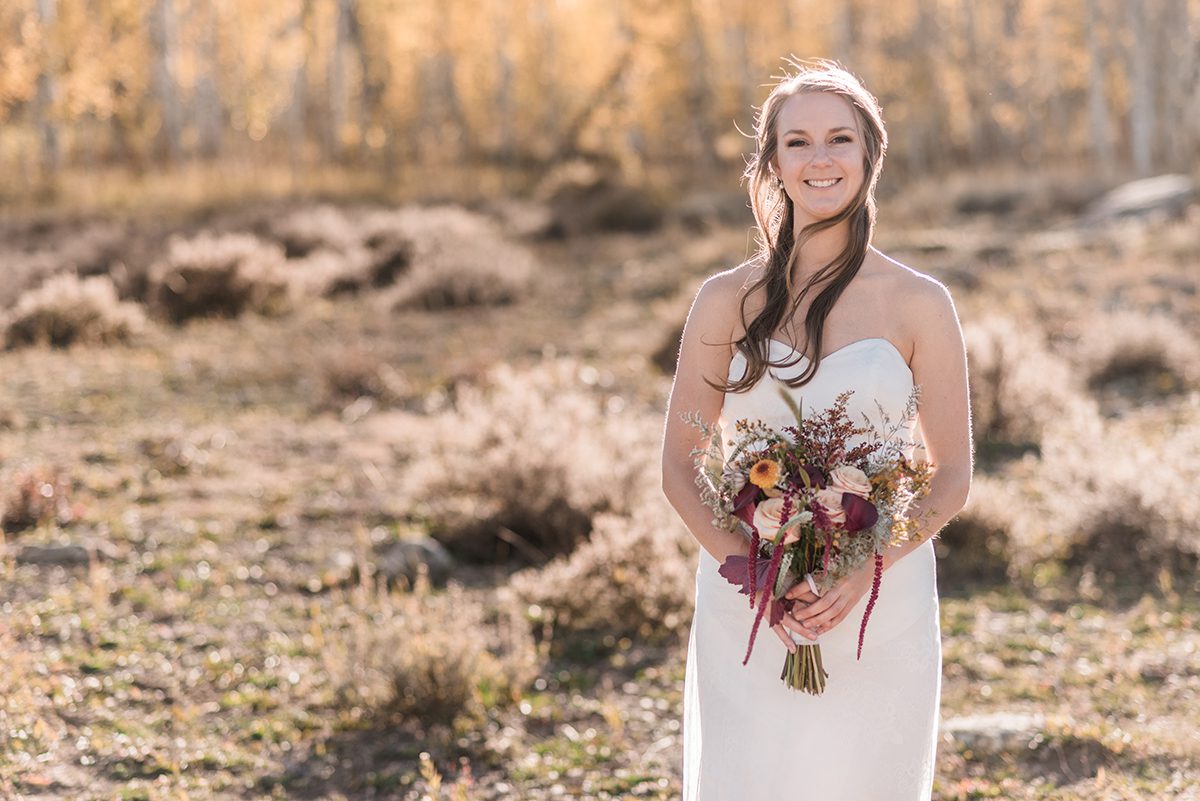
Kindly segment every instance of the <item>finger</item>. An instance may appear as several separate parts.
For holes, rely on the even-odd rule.
[[[798,647],[780,623],[772,627],[772,629],[778,635],[790,652],[795,652]]]
[[[827,631],[835,625],[834,621],[840,617],[847,606],[844,599],[839,598],[831,607],[805,621],[805,624],[814,630]]]
[[[802,602],[806,604],[810,604],[820,599],[815,595],[806,590],[801,592],[799,591],[794,592],[790,591],[784,596],[794,601]]]
[[[813,618],[825,612],[834,605],[840,596],[836,593],[831,593],[815,600],[803,608],[798,618],[801,622],[810,624]]]
[[[814,593],[805,581],[802,580],[795,584],[785,593],[785,597],[810,602],[820,597]]]

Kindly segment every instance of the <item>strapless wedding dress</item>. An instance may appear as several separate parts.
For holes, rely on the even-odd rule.
[[[695,611],[690,633],[685,679],[683,801],[926,801],[931,797],[941,682],[941,648],[934,551],[929,540],[885,570],[878,600],[869,620],[861,660],[856,660],[857,635],[868,597],[867,593],[840,624],[818,638],[828,678],[825,692],[817,697],[786,687],[780,677],[787,649],[764,622],[748,664],[742,666],[753,616],[749,600],[718,574],[718,562],[702,548],[696,574]],[[853,422],[882,425],[879,405],[893,423],[899,421],[913,386],[913,375],[899,351],[885,338],[858,340],[824,357],[811,383],[789,391],[806,413],[831,406],[839,393],[853,389],[847,409]],[[791,378],[803,370],[808,361],[801,355],[797,365],[771,370],[746,393],[727,393],[719,422],[726,454],[738,419],[755,417],[776,428],[795,423],[770,374]],[[911,457],[924,458],[919,424],[901,432]],[[771,340],[772,359],[794,360],[797,352],[779,340]],[[738,352],[730,362],[730,378],[744,375],[746,359]]]

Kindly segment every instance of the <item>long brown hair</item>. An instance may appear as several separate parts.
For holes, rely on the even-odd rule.
[[[839,297],[863,264],[874,228],[877,208],[874,194],[888,142],[879,104],[857,78],[834,61],[818,59],[808,65],[790,59],[788,63],[801,70],[795,74],[783,76],[761,107],[755,121],[756,151],[743,174],[757,226],[759,250],[752,260],[766,267],[742,297],[740,315],[746,334],[734,343],[746,359],[747,367],[742,379],[716,384],[705,379],[710,386],[728,392],[744,392],[753,386],[769,367],[789,367],[799,362],[799,356],[790,362],[771,362],[768,342],[783,321],[793,316],[813,286],[832,276],[831,282],[819,292],[805,315],[806,343],[813,356],[803,373],[785,382],[794,389],[810,382],[819,367],[825,320]],[[852,202],[838,214],[803,227],[797,240],[794,233],[794,206],[780,179],[774,176],[772,166],[778,151],[777,126],[783,104],[794,94],[828,92],[848,99],[858,119],[864,151],[864,180]],[[819,232],[849,220],[849,234],[846,246],[834,260],[820,269],[806,282],[793,302],[793,270],[803,244]],[[746,303],[751,294],[765,286],[766,303],[754,320],[746,324]]]

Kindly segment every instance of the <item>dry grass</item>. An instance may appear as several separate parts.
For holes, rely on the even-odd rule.
[[[603,649],[613,649],[622,638],[631,638],[641,643],[662,643],[687,632],[693,603],[696,544],[665,502],[646,504],[628,516],[598,515],[587,541],[568,556],[563,556],[540,568],[530,568],[513,576],[512,591],[533,609],[536,620],[545,622],[552,647],[559,653],[568,651],[583,639],[588,646],[598,645]]]
[[[172,237],[165,258],[151,268],[149,277],[151,305],[170,321],[178,324],[197,317],[236,317],[248,311],[277,315],[291,306],[289,286],[283,266],[283,249],[249,234],[214,235],[203,233],[192,238]]]
[[[363,706],[379,726],[397,722],[427,734],[430,728],[472,728],[518,703],[538,672],[541,661],[527,622],[514,606],[488,603],[454,583],[441,593],[432,593],[427,581],[419,581],[411,591],[371,594],[368,583],[354,589],[354,610],[345,612],[345,624],[332,628],[321,654],[339,705],[344,709]]]
[[[596,384],[603,379],[599,369],[574,359],[547,360],[524,371],[499,366],[479,385],[458,386],[453,408],[433,416],[416,434],[421,459],[413,465],[409,485],[416,513],[453,553],[471,560],[491,562],[509,559],[540,562],[572,549],[590,534],[595,516],[603,512],[628,513],[657,483],[645,462],[621,457],[631,449],[648,450],[657,434],[657,422],[623,408],[623,403]]]
[[[145,327],[145,315],[138,304],[120,301],[112,281],[108,276],[97,276],[81,279],[73,274],[62,274],[49,279],[39,287],[21,295],[14,308],[0,316],[0,325],[6,349],[35,345],[64,347],[74,344],[103,345],[134,340]]]
[[[1093,405],[1084,397],[1068,364],[1050,353],[1034,327],[1020,324],[1004,315],[966,321],[963,334],[967,345],[974,435],[981,445],[1020,446],[1038,445],[1047,425],[1068,418],[1085,417],[1094,413]]]
[[[397,309],[449,309],[468,306],[509,304],[521,297],[534,277],[536,262],[528,248],[506,239],[497,224],[480,215],[450,207],[424,209],[410,208],[395,215],[393,223],[399,231],[414,242],[411,268],[398,282],[393,301]]]
[[[6,495],[0,508],[0,531],[7,533],[16,533],[45,524],[68,525],[75,517],[71,502],[71,483],[68,476],[60,470],[44,466],[27,470],[19,471],[10,477]]]
[[[1135,311],[1126,311],[1092,316],[1082,325],[1075,355],[1093,391],[1113,394],[1143,401],[1200,388],[1200,343],[1193,332],[1172,317]]]
[[[1,353],[0,454],[36,454],[70,480],[71,521],[41,511],[0,564],[6,669],[0,677],[0,795],[90,798],[415,798],[459,793],[474,798],[678,798],[683,675],[696,545],[658,495],[656,460],[667,381],[647,361],[684,309],[653,288],[685,286],[708,264],[735,264],[745,252],[744,231],[681,232],[536,242],[537,274],[513,303],[487,308],[391,310],[400,287],[378,291],[367,259],[410,242],[413,271],[440,224],[433,212],[342,209],[350,245],[330,233],[303,260],[278,258],[299,303],[291,314],[156,328],[139,348],[22,349]],[[1026,258],[1019,242],[955,293],[972,339],[977,420],[1005,458],[980,460],[972,499],[942,540],[943,719],[985,712],[1043,712],[1047,724],[1018,746],[985,753],[948,739],[941,742],[934,799],[1173,798],[1197,780],[1194,652],[1200,645],[1194,566],[1199,415],[1192,390],[1142,394],[1102,417],[1085,390],[1084,322],[1097,304],[1167,315],[1190,332],[1200,307],[1188,292],[1184,235],[1166,263],[1135,271],[1138,251],[1068,250],[1054,258]],[[458,564],[447,592],[388,590],[372,582],[374,547],[401,537],[457,533],[480,552],[519,563],[517,550],[542,537],[545,554],[524,553],[534,566]],[[96,542],[106,559],[79,567],[21,564],[10,556],[22,546]],[[324,254],[339,260],[355,293],[301,289],[297,267]],[[256,231],[270,249],[270,230],[231,219],[213,231]],[[30,234],[50,243],[71,221]],[[7,472],[5,503],[23,483]]]

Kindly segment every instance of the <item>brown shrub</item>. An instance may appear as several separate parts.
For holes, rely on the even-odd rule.
[[[269,225],[271,236],[282,244],[287,259],[298,259],[306,257],[319,250],[346,252],[361,245],[361,234],[357,226],[346,211],[326,203],[291,211],[271,221]]]
[[[45,344],[57,347],[65,347],[74,343],[105,344],[132,340],[143,329],[146,317],[139,305],[119,300],[112,280],[105,275],[81,279],[72,274],[63,274],[49,279],[41,286],[22,295],[13,309],[0,319],[0,328],[3,332],[5,347],[9,349],[28,345]]]
[[[1194,488],[1200,456],[1200,418],[1194,415],[1158,441],[1149,442],[1134,421],[1084,429],[1074,426],[1052,426],[1043,444],[1043,457],[1031,481],[1030,503],[1018,528],[1022,541],[1016,549],[1063,560],[1068,567],[1079,568],[1106,582],[1143,586],[1164,571],[1194,584],[1196,559],[1200,552],[1200,533],[1194,523],[1200,516],[1200,497]]]
[[[663,194],[650,187],[633,185],[622,182],[616,173],[615,165],[599,165],[577,160],[560,165],[546,176],[537,190],[537,195],[552,211],[553,223],[547,228],[548,232],[560,235],[575,235],[598,231],[650,232],[660,227],[666,215],[667,205]]]
[[[18,473],[11,479],[10,490],[4,501],[3,512],[0,516],[0,528],[7,533],[19,532],[45,523],[56,522],[60,525],[67,525],[75,517],[70,502],[70,483],[66,475],[57,470],[46,467],[38,467]]]
[[[168,320],[177,323],[203,316],[236,317],[248,310],[268,314],[280,313],[290,308],[290,292],[283,268],[283,252],[280,247],[248,234],[215,235],[203,233],[191,239],[174,237],[169,241],[167,258],[151,267],[150,281],[152,302]]]
[[[325,408],[343,409],[347,404],[366,397],[386,405],[394,404],[408,396],[410,388],[404,375],[371,351],[361,347],[349,347],[329,351],[322,356],[318,368],[322,379],[323,387],[321,405]]]
[[[973,480],[969,499],[964,509],[941,530],[934,542],[938,563],[939,590],[953,592],[1004,579],[1008,574],[1012,545],[1012,532],[1016,525],[1021,501],[1012,483],[988,476],[976,476]]]
[[[662,643],[685,633],[691,619],[695,590],[694,579],[697,545],[688,530],[663,500],[643,504],[628,515],[599,514],[589,539],[573,553],[559,558],[542,567],[525,569],[512,577],[511,590],[525,604],[530,606],[535,620],[545,621],[551,633],[552,650],[561,651],[580,637],[598,638],[602,646],[611,647],[623,636],[642,642]]]
[[[460,387],[453,408],[434,415],[417,432],[419,458],[412,467],[409,484],[416,514],[427,519],[432,534],[459,558],[488,562],[513,558],[536,562],[573,549],[591,530],[593,517],[602,512],[626,512],[659,483],[651,474],[658,432],[657,419],[623,409],[623,401],[591,385],[603,379],[596,369],[571,359],[551,360],[521,371],[500,365],[478,385]]]
[[[1041,440],[1046,424],[1067,417],[1087,416],[1093,412],[1093,404],[1082,395],[1067,363],[1047,352],[1042,337],[1007,317],[994,316],[969,323],[963,327],[968,352],[972,421],[975,438],[983,444],[1035,445]]]
[[[396,234],[412,242],[412,266],[399,281],[394,300],[395,308],[422,308],[431,310],[476,305],[497,305],[513,302],[527,289],[533,274],[535,259],[529,250],[505,237],[497,225],[483,216],[451,206],[423,209],[408,209],[395,213]]]
[[[380,607],[342,608],[338,614],[343,618],[321,653],[338,701],[345,705],[367,705],[385,719],[397,718],[423,726],[449,725],[461,718],[476,722],[517,702],[537,673],[540,659],[527,623],[513,605],[493,602],[486,606],[453,582],[444,593],[431,594],[427,583],[419,582],[411,593],[391,594]]]
[[[1124,311],[1092,317],[1083,327],[1075,355],[1086,375],[1089,388],[1102,392],[1112,392],[1127,398],[1142,399],[1160,397],[1200,387],[1200,345],[1193,334],[1175,319],[1159,314],[1149,314],[1133,311]]]

